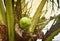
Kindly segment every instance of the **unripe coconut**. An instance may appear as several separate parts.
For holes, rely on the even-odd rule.
[[[31,19],[26,17],[22,17],[24,18],[21,18],[19,22],[20,24],[21,29],[25,30],[25,29],[29,28],[29,27],[31,24]]]

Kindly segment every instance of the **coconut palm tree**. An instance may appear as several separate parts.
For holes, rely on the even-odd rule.
[[[30,17],[30,15],[31,14],[30,11],[33,11],[31,9],[33,5],[32,4],[34,2],[34,0],[31,2],[31,6],[28,8],[28,4],[29,4],[29,2],[25,2],[26,0],[0,0],[0,23],[2,23],[0,24],[0,28],[4,29],[4,27],[7,28],[7,30],[6,33],[8,33],[8,36],[7,36],[7,34],[6,34],[6,37],[8,37],[7,40],[4,40],[4,41],[7,41],[8,40],[8,41],[20,41],[21,40],[21,41],[36,41],[37,39],[42,39],[43,41],[51,41],[54,36],[57,35],[60,32],[60,20],[59,19],[60,19],[60,15],[57,15],[57,16],[51,16],[51,13],[53,14],[52,12],[54,12],[55,11],[56,12],[57,9],[54,9],[56,4],[54,0],[41,0],[41,1],[39,1],[39,4],[35,12],[34,15],[32,18]],[[31,19],[31,21],[32,22],[31,25],[29,25],[29,28],[25,30],[21,29],[21,26],[19,22],[21,18],[26,17]],[[54,21],[55,24],[54,25],[52,24],[50,30],[46,32],[46,34],[44,34],[44,32],[42,32],[42,30],[51,20],[56,19]],[[46,18],[46,16],[48,12],[50,13],[50,17],[48,17]],[[58,4],[59,5],[59,2],[58,1],[56,1]],[[49,6],[51,6],[51,9],[49,9]],[[22,24],[22,28],[24,26],[24,24]],[[24,22],[26,22],[26,20],[24,20]],[[51,4],[49,4],[49,1]],[[3,25],[2,27],[1,24]],[[57,22],[55,23],[55,21]],[[27,23],[28,23],[28,20]],[[59,6],[58,7],[59,8]],[[44,10],[44,9],[46,9]],[[48,19],[48,18],[50,18]],[[22,22],[23,23],[23,21]],[[2,37],[4,37],[2,36]],[[4,33],[4,32],[3,32]],[[9,38],[9,39],[8,39]]]

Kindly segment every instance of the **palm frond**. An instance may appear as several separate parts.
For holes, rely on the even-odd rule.
[[[15,41],[15,35],[14,30],[15,32],[14,27],[14,17],[12,4],[12,0],[5,0],[6,6],[7,18],[7,20],[8,32],[9,41]]]

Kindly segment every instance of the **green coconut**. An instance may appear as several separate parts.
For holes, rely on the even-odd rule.
[[[22,17],[24,18],[21,18],[19,22],[20,24],[21,29],[25,30],[25,29],[29,28],[29,27],[31,24],[31,19],[26,17]]]

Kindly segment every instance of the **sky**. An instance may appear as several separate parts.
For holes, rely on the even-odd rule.
[[[54,0],[54,4],[55,2],[54,7],[54,11],[52,11],[52,2],[51,2],[48,0],[48,4],[46,3],[43,9],[44,10],[46,10],[46,6],[47,6],[47,10],[48,10],[46,14],[45,13],[45,18],[48,19],[51,17],[49,16],[57,16],[59,14],[60,10],[60,8],[58,11],[57,9],[57,5],[58,7],[56,0]],[[30,0],[26,0],[26,3],[29,2],[27,6],[29,8],[31,6],[31,2],[32,2],[32,6],[30,12],[30,17],[33,17],[41,1],[42,0],[32,0],[34,1]]]

